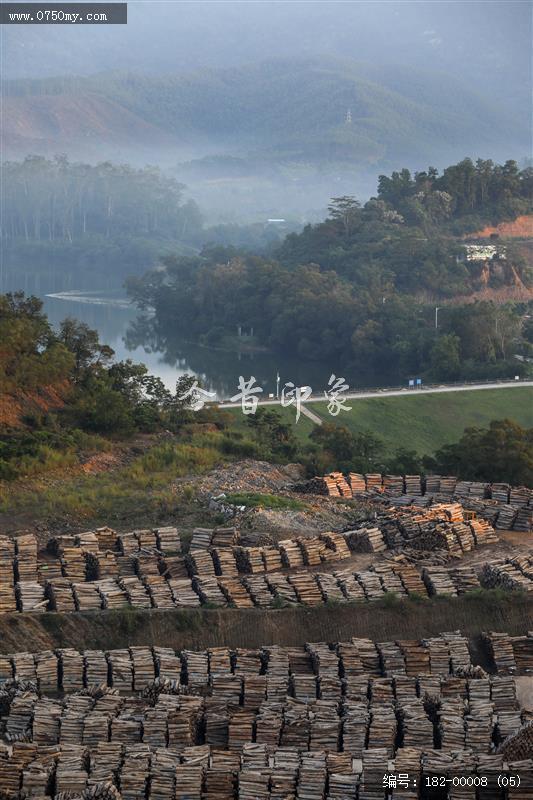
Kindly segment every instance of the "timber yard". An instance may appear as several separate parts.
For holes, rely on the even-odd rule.
[[[179,525],[124,531],[105,527],[44,537],[41,531],[24,531],[0,538],[0,706],[1,710],[0,789],[1,797],[136,798],[191,800],[332,800],[434,797],[529,797],[533,732],[533,633],[528,630],[533,586],[533,490],[501,484],[460,481],[451,476],[331,474],[309,480],[299,479],[294,470],[251,462],[227,474],[274,476],[279,496],[308,499],[315,521],[307,530],[301,518],[269,531],[254,512],[227,504],[223,476],[205,496],[205,502],[227,515],[223,525],[182,530]],[[42,645],[33,652],[19,644],[29,638]]]

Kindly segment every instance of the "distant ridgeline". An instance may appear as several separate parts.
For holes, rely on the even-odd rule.
[[[513,355],[531,356],[533,331],[523,320],[526,304],[533,297],[531,265],[511,240],[491,242],[490,256],[477,257],[480,251],[466,248],[461,234],[532,212],[533,169],[519,170],[514,160],[501,165],[467,159],[439,173],[434,169],[412,175],[407,169],[379,178],[378,194],[362,207],[352,196],[332,199],[328,220],[287,236],[270,260],[228,248],[206,248],[196,258],[169,257],[162,259],[162,267],[128,283],[129,292],[140,307],[155,307],[154,332],[162,343],[172,335],[185,335],[213,345],[240,329],[252,330],[258,342],[276,350],[310,359],[332,359],[352,370],[378,363],[385,369],[396,368],[399,375],[420,372],[441,380],[515,375],[527,369]],[[490,302],[501,289],[508,290],[514,305]],[[455,298],[472,301],[483,288],[486,302],[445,304]],[[438,302],[443,308],[437,319],[435,309]]]

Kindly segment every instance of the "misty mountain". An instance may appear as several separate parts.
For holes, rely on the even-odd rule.
[[[321,55],[351,58],[376,64],[394,64],[445,71],[484,93],[511,104],[515,113],[528,112],[530,82],[531,17],[529,4],[515,0],[491,3],[468,2],[452,3],[435,0],[418,2],[368,2],[340,3],[333,0],[318,2],[207,2],[168,3],[153,1],[129,4],[127,26],[5,26],[2,33],[4,49],[3,70],[6,78],[48,76],[63,74],[89,75],[99,70],[139,70],[153,74],[185,72],[201,69],[240,66],[273,58],[298,58]]]
[[[123,148],[125,157],[149,142],[159,148],[152,160],[172,162],[222,155],[272,162],[330,163],[342,161],[388,168],[400,164],[441,163],[468,154],[498,158],[528,153],[528,131],[479,94],[447,74],[399,67],[377,67],[348,60],[314,58],[301,60],[279,60],[232,68],[160,77],[130,73],[104,73],[88,77],[12,81],[7,83],[2,134],[7,154],[66,152],[71,156],[108,158],[111,150]]]

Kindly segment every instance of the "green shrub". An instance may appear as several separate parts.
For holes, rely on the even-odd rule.
[[[246,493],[229,493],[226,497],[227,502],[233,505],[241,506],[245,506],[249,508],[265,508],[277,510],[287,510],[300,511],[306,508],[305,504],[298,500],[291,498],[269,494],[255,493]]]

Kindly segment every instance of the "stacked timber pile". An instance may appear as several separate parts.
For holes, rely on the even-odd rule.
[[[259,547],[240,547],[236,549],[236,557],[239,571],[250,574],[257,574],[265,571],[265,566],[263,558],[263,550]]]
[[[71,583],[68,579],[56,579],[46,584],[45,590],[45,594],[49,601],[49,606],[50,610],[62,613],[72,612],[76,610],[76,606]]]
[[[404,492],[404,480],[402,476],[396,475],[385,475],[383,478],[383,490],[386,495],[393,497],[402,495]]]
[[[423,643],[416,640],[399,640],[397,643],[402,653],[405,664],[405,672],[407,676],[418,676],[430,673],[430,654],[429,650]]]
[[[216,577],[203,577],[194,579],[193,586],[198,593],[203,603],[214,606],[226,606],[227,602],[226,598],[220,588],[218,581]]]
[[[427,588],[418,570],[413,565],[399,561],[391,561],[390,568],[398,575],[405,590],[410,595],[416,595],[422,597],[427,596]]]
[[[118,548],[118,537],[116,531],[109,527],[105,526],[95,530],[99,550],[104,552],[107,551],[116,551]]]
[[[258,575],[256,576],[248,576],[243,578],[243,583],[250,595],[254,603],[254,605],[260,608],[265,608],[271,605],[273,598],[269,585],[264,575]]]
[[[299,602],[308,605],[317,605],[324,601],[315,577],[312,573],[302,572],[298,572],[289,576],[288,580],[294,588]]]
[[[336,559],[344,559],[350,557],[350,551],[345,536],[339,533],[330,531],[321,534],[320,537],[325,543],[327,548],[333,553]],[[330,560],[328,556],[327,557],[323,551],[323,556],[324,560]]]
[[[387,548],[381,530],[376,527],[365,527],[352,531],[348,531],[345,535],[346,539],[351,550],[355,552],[382,552]]]
[[[499,530],[510,530],[513,528],[518,512],[514,506],[508,505],[502,505],[495,513],[495,520],[494,527]]]
[[[83,654],[84,659],[86,683],[87,686],[93,686],[108,685],[108,678],[110,674],[110,667],[103,651],[99,650],[86,650]]]
[[[237,608],[254,608],[254,603],[243,583],[236,578],[226,577],[218,578],[218,585],[229,604]]]
[[[530,505],[533,498],[533,490],[526,487],[512,487],[509,494],[509,503],[514,506],[519,507],[524,507]]]
[[[83,550],[84,552],[96,554],[99,549],[99,540],[95,531],[87,531],[77,534],[75,537],[75,545]]]
[[[14,572],[15,544],[13,540],[6,537],[0,537],[0,613],[11,612],[16,611],[16,601],[14,587]]]
[[[463,566],[453,568],[450,572],[450,577],[455,587],[457,594],[463,594],[480,588],[481,586],[476,570],[472,567],[467,567]]]
[[[121,588],[117,582],[111,579],[105,579],[95,582],[102,599],[102,608],[107,609],[118,609],[128,604],[128,598],[126,592]]]
[[[280,599],[284,603],[297,603],[298,599],[294,587],[289,581],[286,575],[279,573],[270,573],[272,574],[267,574],[266,579],[270,590],[275,597]]]
[[[150,596],[151,602],[154,608],[168,609],[174,607],[174,602],[171,589],[169,584],[160,574],[154,575],[145,575],[143,582]]]
[[[16,552],[16,563],[15,563],[17,578],[19,582],[36,582],[37,578],[37,554],[38,548],[37,539],[34,534],[29,533],[17,536],[15,540]]]
[[[172,553],[176,554],[181,553],[181,542],[180,535],[177,528],[170,526],[166,527],[158,528],[154,530],[157,548],[164,553]]]
[[[112,687],[122,692],[131,692],[133,687],[133,664],[129,650],[125,649],[111,650],[107,654],[107,659],[110,667],[111,683]]]
[[[479,519],[477,520],[471,520],[469,523],[471,529],[477,546],[497,543],[499,540],[493,528],[486,520]]]
[[[470,526],[464,523],[457,523],[453,525],[453,531],[458,541],[463,553],[467,553],[473,550],[476,545],[476,542]]]
[[[0,586],[14,586],[14,571],[15,549],[15,544],[14,540],[4,536],[0,536]]]
[[[139,550],[134,557],[136,572],[143,579],[160,575],[159,560],[158,554],[151,550]]]
[[[137,575],[128,577],[122,577],[119,581],[119,585],[126,597],[130,605],[134,608],[144,608],[146,609],[151,607],[151,602],[149,592],[144,584]]]
[[[178,579],[169,579],[168,583],[171,591],[174,604],[179,607],[198,607],[200,604],[200,599],[193,587],[193,582],[188,578],[182,578]]]
[[[239,571],[235,555],[230,547],[225,547],[223,548],[213,548],[211,552],[216,574],[226,577],[236,577]]]
[[[238,544],[240,539],[240,531],[234,527],[216,527],[213,533],[212,540],[212,545],[215,547],[230,547]]]
[[[99,591],[96,583],[72,583],[72,588],[77,611],[94,611],[102,609],[102,597]]]
[[[498,748],[498,753],[502,755],[506,761],[511,762],[522,761],[527,759],[531,759],[533,751],[533,722],[529,722],[521,727],[519,731],[505,740]]]
[[[188,564],[191,575],[202,577],[215,575],[215,567],[213,562],[213,558],[210,551],[203,549],[196,548],[190,552],[188,558]]]
[[[447,697],[442,699],[439,704],[438,715],[438,735],[440,739],[442,750],[463,750],[465,746],[465,725],[464,721],[465,701],[460,697]]]
[[[390,677],[406,674],[405,661],[401,648],[396,642],[387,641],[376,644],[380,657],[383,672],[385,676]]]
[[[58,651],[59,663],[57,682],[65,693],[70,693],[81,690],[84,686],[84,660],[82,655],[77,651],[71,648],[65,648]]]
[[[356,573],[356,577],[363,589],[366,600],[373,600],[382,598],[385,590],[378,574],[371,570],[367,570]]]
[[[407,592],[400,577],[394,569],[388,564],[377,563],[372,566],[372,570],[378,575],[386,592],[393,593],[399,596],[406,595]]]
[[[342,591],[344,597],[349,601],[357,601],[366,599],[363,587],[358,581],[354,573],[349,570],[342,570],[333,573]]]
[[[405,483],[405,491],[407,495],[412,496],[418,496],[422,495],[422,481],[420,475],[405,475],[404,479]]]
[[[366,480],[366,487],[368,492],[382,492],[382,478],[381,474],[368,474],[365,476]]]
[[[423,570],[423,578],[430,595],[438,595],[457,596],[457,591],[451,577],[449,572],[443,569],[442,570],[432,567],[425,567]]]
[[[434,735],[433,724],[428,715],[425,708],[424,703],[421,699],[415,698],[401,706],[400,716],[403,736],[403,747],[416,748],[420,750],[429,747],[433,744],[433,737]]]
[[[129,556],[131,557],[136,556],[139,550],[139,543],[137,538],[133,532],[120,534],[118,537],[118,544],[119,552],[124,556]]]
[[[298,542],[291,539],[286,539],[279,542],[279,547],[282,557],[283,564],[290,569],[303,566],[304,562],[302,552]]]
[[[84,551],[79,547],[63,547],[61,551],[61,563],[64,576],[68,578],[73,582],[83,582],[87,579],[86,566],[86,556]]]
[[[110,551],[107,551],[96,554],[87,554],[87,577],[90,579],[111,578],[115,579],[119,577],[119,565],[116,554]]]
[[[533,503],[530,499],[530,506],[518,508],[513,524],[513,530],[530,533],[529,532],[533,531]]]
[[[514,590],[520,590],[529,591],[533,590],[533,582],[520,571],[514,564],[507,562],[491,562],[483,565],[480,575],[481,584],[486,588],[500,588],[511,591]]]
[[[277,548],[272,546],[267,546],[262,548],[262,557],[265,571],[270,572],[280,571],[283,567],[283,564],[281,551]]]
[[[22,612],[44,612],[47,610],[48,600],[44,595],[44,587],[35,581],[21,581],[16,584],[15,591],[18,609]]]
[[[166,555],[161,563],[161,573],[165,578],[170,579],[176,578],[178,579],[187,578],[189,575],[186,559],[182,556],[170,556]]]
[[[213,529],[204,528],[198,527],[193,530],[190,546],[190,550],[207,550],[211,545],[214,532]]]
[[[345,597],[337,579],[332,573],[316,573],[318,584],[325,602],[336,602],[343,601]]]
[[[140,529],[132,532],[138,543],[139,550],[143,550],[149,552],[157,551],[157,537],[154,531],[149,529]]]
[[[517,670],[523,673],[528,673],[533,672],[533,632],[530,631],[526,636],[512,637],[512,644]]]
[[[516,672],[517,667],[514,655],[513,642],[509,634],[502,632],[489,632],[483,634],[483,638],[493,659],[499,673],[503,674]]]
[[[322,553],[325,548],[325,543],[317,537],[309,537],[311,538],[301,537],[297,540],[303,555],[305,565],[310,566],[316,566],[320,564],[322,560]]]
[[[441,636],[447,644],[449,650],[450,656],[451,672],[455,674],[466,672],[471,668],[471,661],[467,638],[462,635],[459,631],[443,632]]]
[[[360,495],[366,493],[366,483],[364,475],[356,473],[349,473],[348,479],[352,492],[353,496]]]

